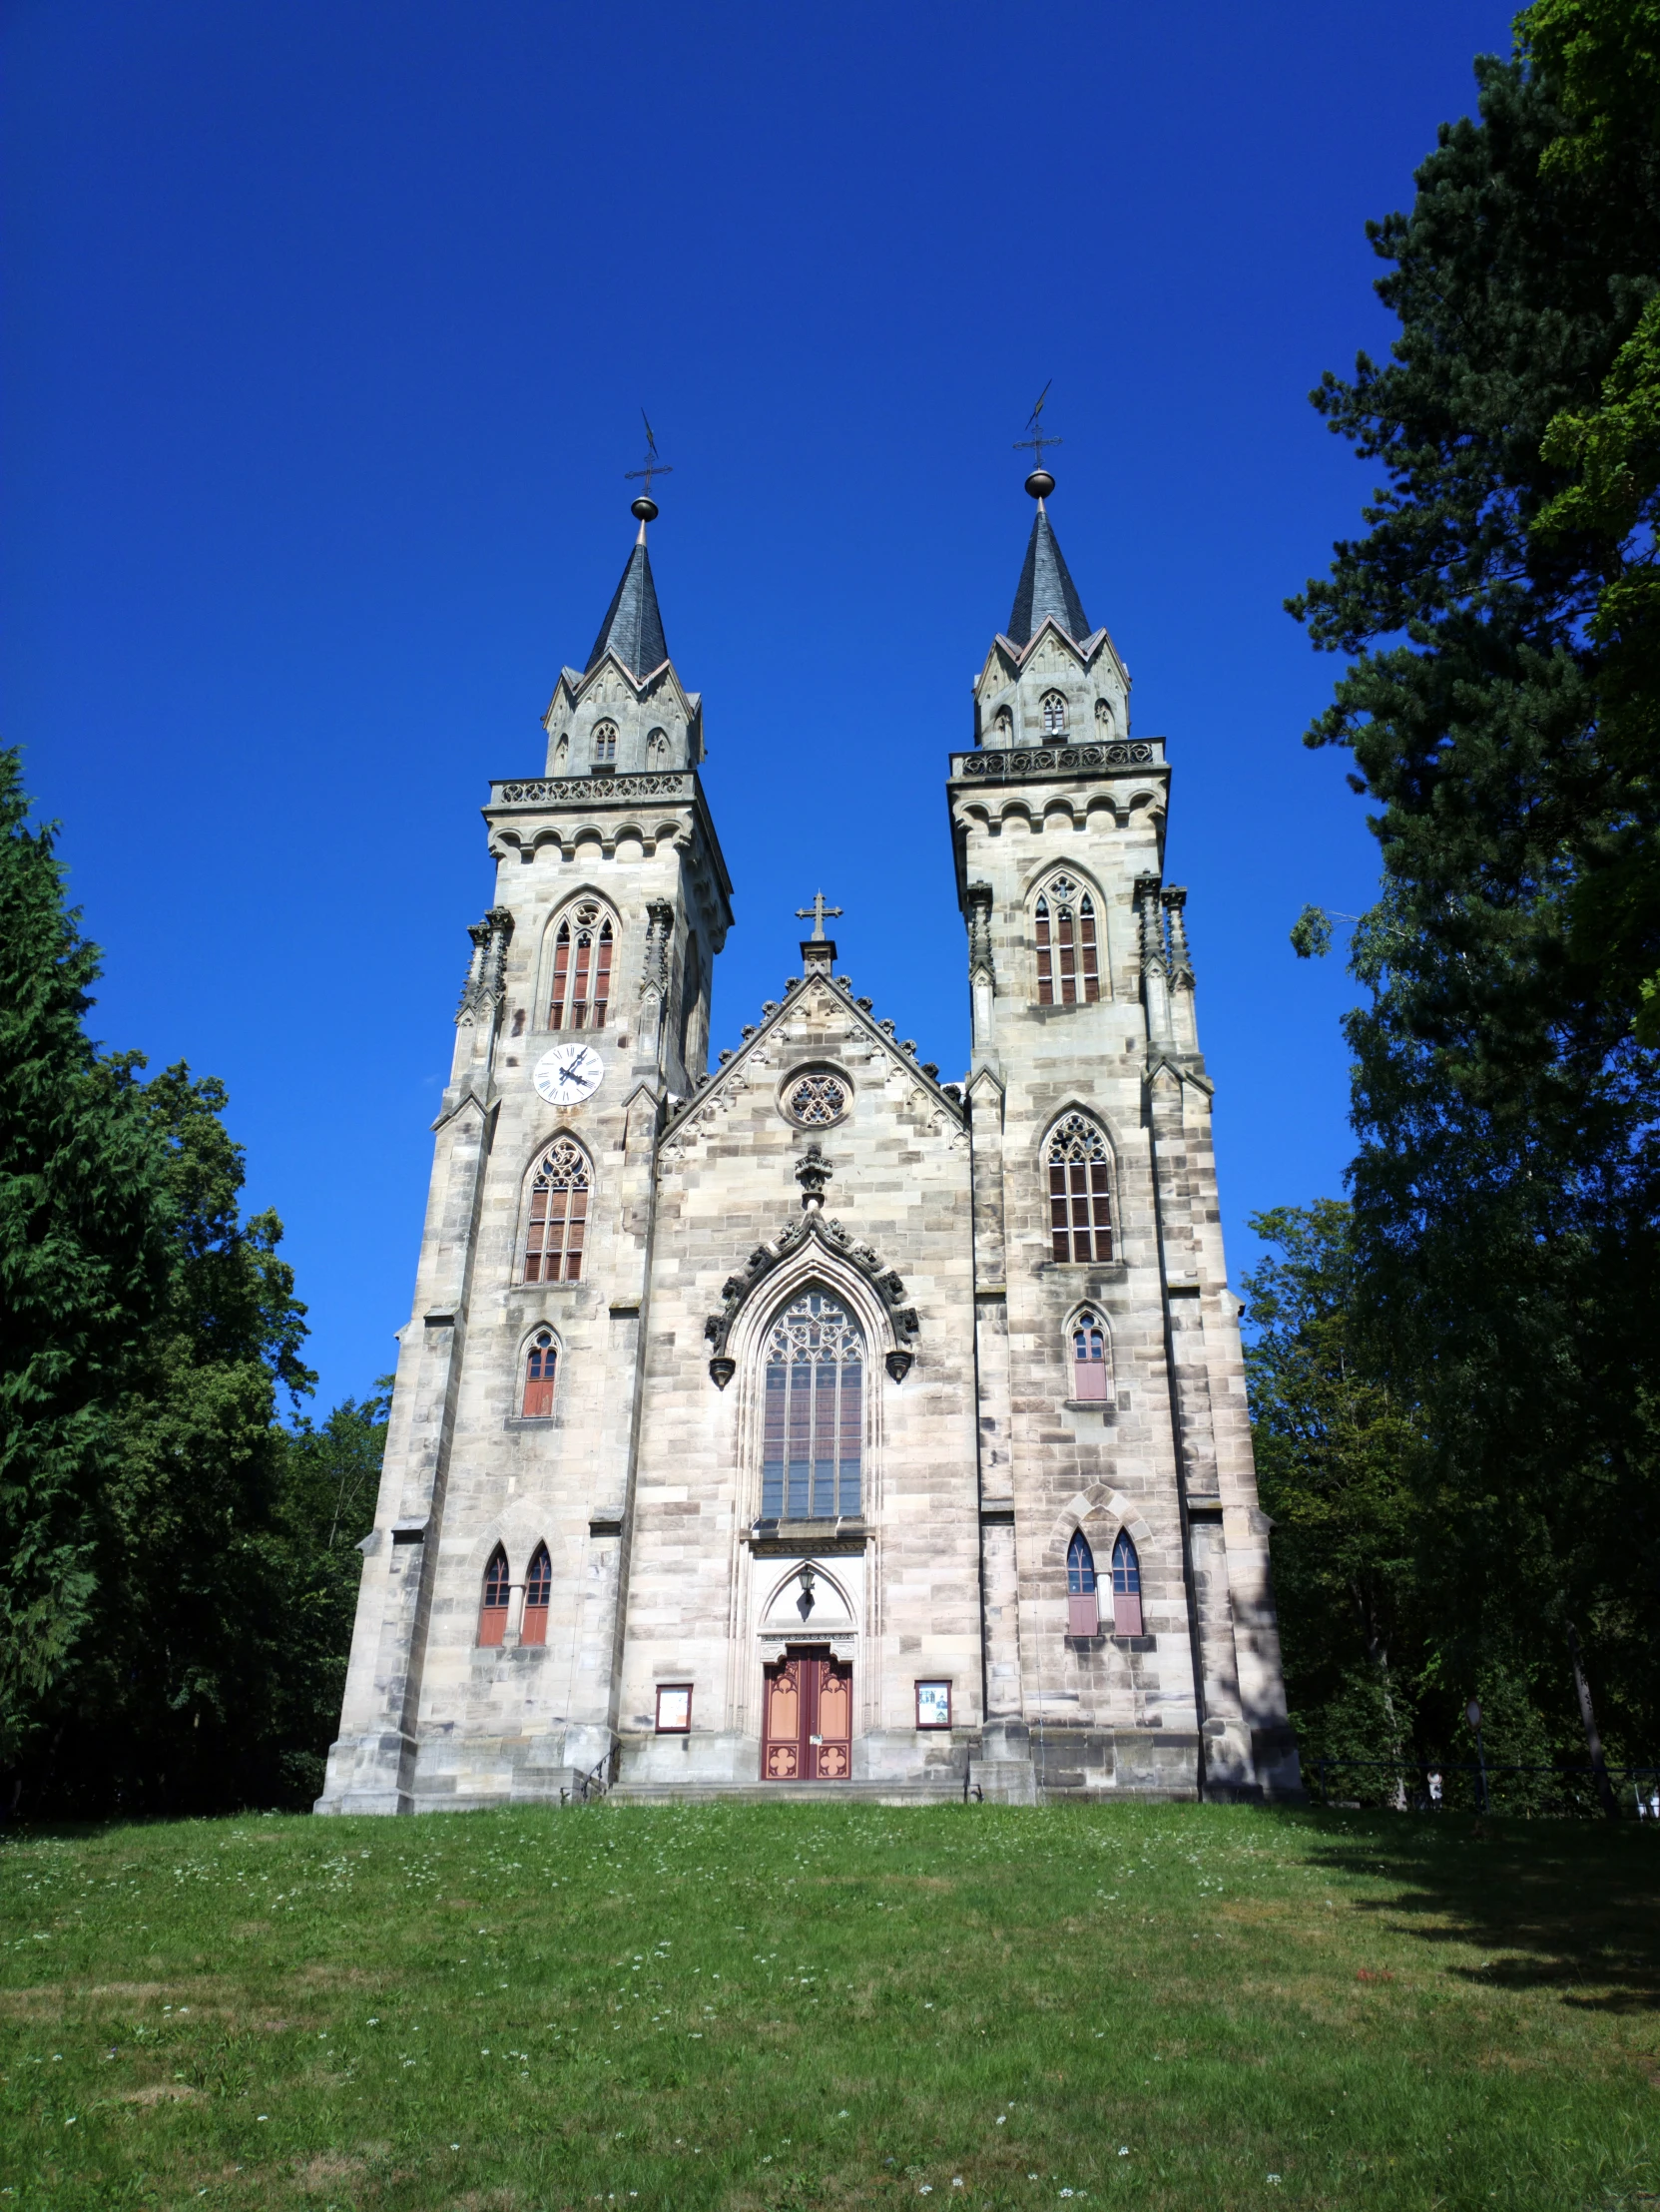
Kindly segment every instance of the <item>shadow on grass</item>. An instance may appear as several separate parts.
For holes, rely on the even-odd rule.
[[[1397,1896],[1357,1899],[1357,1910],[1391,1920],[1399,1932],[1430,1945],[1475,1945],[1490,1955],[1475,1965],[1447,1961],[1445,1970],[1471,1983],[1512,1989],[1555,1990],[1564,2003],[1595,2010],[1638,2013],[1660,2007],[1660,1835],[1631,1823],[1622,1828],[1441,1815],[1310,1815],[1319,1839],[1310,1861],[1334,1873],[1374,1882],[1381,1876],[1403,1885]]]

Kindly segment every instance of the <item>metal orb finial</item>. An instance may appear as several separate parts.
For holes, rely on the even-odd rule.
[[[1039,467],[1033,469],[1025,480],[1024,488],[1030,496],[1040,501],[1047,497],[1055,489],[1055,479],[1047,469]]]
[[[635,498],[631,504],[630,512],[643,523],[649,522],[656,519],[660,511],[657,503],[647,494],[641,494]]]

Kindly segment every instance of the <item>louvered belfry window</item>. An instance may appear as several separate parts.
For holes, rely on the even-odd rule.
[[[528,1282],[573,1282],[580,1279],[591,1185],[591,1170],[587,1157],[574,1141],[565,1137],[552,1145],[540,1164],[532,1188],[523,1281]]]
[[[1044,1005],[1098,1002],[1100,996],[1096,915],[1091,895],[1066,873],[1051,878],[1036,904],[1038,1002]]]
[[[505,1551],[498,1544],[486,1567],[479,1621],[478,1641],[481,1646],[500,1646],[504,1639],[510,1596],[509,1571]]]
[[[1108,1394],[1108,1368],[1106,1358],[1106,1332],[1101,1318],[1092,1310],[1087,1309],[1078,1315],[1072,1330],[1073,1379],[1072,1396],[1076,1400],[1104,1400]]]
[[[827,1292],[814,1289],[795,1300],[776,1322],[766,1345],[762,1518],[799,1520],[856,1516],[860,1510],[860,1465],[863,1427],[863,1342],[858,1325]]]
[[[533,1555],[526,1574],[524,1608],[519,1639],[521,1646],[540,1646],[546,1644],[551,1591],[551,1563],[546,1544],[541,1542]]]
[[[555,939],[554,973],[549,1014],[550,1029],[603,1029],[607,1016],[614,944],[611,920],[596,903],[584,903],[561,923]]]
[[[1067,1556],[1068,1590],[1068,1634],[1092,1636],[1099,1632],[1099,1612],[1095,1568],[1091,1549],[1080,1529],[1073,1534]]]
[[[1080,1112],[1067,1115],[1051,1134],[1047,1153],[1051,1217],[1052,1257],[1061,1262],[1104,1262],[1112,1259],[1110,1155],[1102,1130]]]
[[[550,1417],[553,1411],[555,1378],[558,1353],[551,1332],[543,1330],[537,1333],[527,1354],[525,1383],[521,1411],[524,1418]]]

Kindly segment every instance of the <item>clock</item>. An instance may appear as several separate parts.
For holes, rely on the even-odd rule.
[[[599,1055],[587,1044],[572,1042],[553,1047],[540,1057],[531,1074],[536,1091],[549,1103],[568,1106],[581,1103],[597,1089],[603,1079],[604,1065]]]

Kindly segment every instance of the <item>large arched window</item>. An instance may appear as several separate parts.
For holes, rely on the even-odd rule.
[[[1053,1130],[1047,1147],[1053,1259],[1064,1262],[1110,1261],[1112,1254],[1110,1155],[1102,1130],[1084,1115],[1076,1112],[1066,1116]]]
[[[592,737],[592,761],[596,769],[614,768],[617,757],[618,732],[615,725],[607,721],[596,725]]]
[[[1038,999],[1042,1005],[1098,1002],[1100,994],[1096,913],[1090,893],[1067,873],[1052,876],[1035,903]]]
[[[1114,1626],[1116,1634],[1138,1636],[1144,1633],[1139,1562],[1135,1546],[1126,1531],[1121,1531],[1114,1545],[1112,1560]]]
[[[479,1646],[500,1646],[504,1640],[510,1597],[509,1569],[504,1549],[498,1543],[486,1567],[479,1618],[478,1640]]]
[[[863,1341],[857,1322],[825,1291],[815,1288],[798,1297],[777,1319],[766,1344],[762,1516],[767,1519],[801,1520],[855,1516],[860,1512],[860,1464],[863,1428]]]
[[[551,1592],[551,1562],[545,1542],[538,1545],[526,1573],[524,1608],[519,1639],[521,1646],[540,1646],[546,1644]]]
[[[559,1138],[542,1159],[532,1185],[523,1279],[526,1283],[574,1281],[580,1278],[592,1176],[588,1157],[571,1138]]]
[[[555,938],[554,967],[548,1022],[549,1028],[603,1028],[606,1022],[614,945],[612,920],[596,902],[582,903],[561,921]]]
[[[1047,738],[1065,734],[1067,723],[1066,703],[1063,695],[1057,691],[1052,691],[1044,695],[1041,704],[1044,734]]]
[[[1080,1529],[1072,1536],[1067,1555],[1068,1601],[1068,1634],[1092,1636],[1099,1632],[1099,1615],[1095,1569],[1091,1548]]]
[[[558,1350],[551,1331],[538,1330],[527,1352],[521,1411],[522,1417],[533,1418],[552,1416]]]
[[[1093,1309],[1084,1309],[1075,1318],[1071,1331],[1072,1377],[1071,1398],[1081,1401],[1105,1401],[1109,1394],[1110,1370],[1106,1327],[1103,1318]]]

